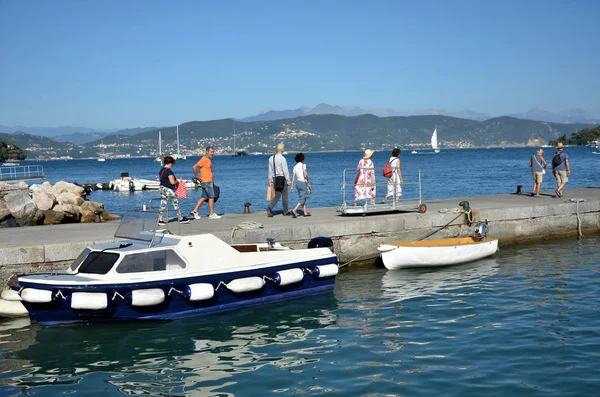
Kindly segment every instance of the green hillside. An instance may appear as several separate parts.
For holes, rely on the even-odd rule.
[[[563,136],[568,136],[588,126],[584,124],[561,124],[526,120],[509,117],[494,118],[482,122],[466,119],[443,116],[378,117],[370,114],[353,117],[325,114],[270,121],[240,122],[229,119],[187,122],[179,126],[180,144],[182,152],[189,155],[202,155],[207,145],[213,145],[218,153],[232,153],[234,148],[234,123],[236,134],[235,148],[253,152],[271,153],[277,142],[284,142],[288,151],[359,150],[366,148],[385,149],[395,146],[406,149],[417,146],[428,147],[434,127],[438,128],[438,139],[442,148],[462,147],[515,146],[544,144]],[[74,158],[98,157],[102,151],[101,140],[79,145],[57,142],[48,138],[36,137],[26,134],[0,134],[0,138],[8,136],[32,158],[69,156]],[[106,157],[141,156],[155,156],[158,150],[158,129],[131,135],[112,135],[102,138]],[[163,154],[176,153],[176,127],[160,128],[163,142]]]
[[[0,162],[4,162],[10,160],[18,161],[23,160],[27,157],[26,156],[22,149],[13,143],[11,139],[7,139],[0,136]]]

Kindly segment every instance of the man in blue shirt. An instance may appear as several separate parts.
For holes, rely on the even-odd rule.
[[[570,164],[568,159],[568,155],[564,151],[564,146],[562,142],[558,142],[557,147],[557,151],[554,156],[552,160],[552,167],[554,176],[557,182],[557,188],[555,192],[558,197],[563,197],[562,191],[567,182],[569,177],[571,173],[570,168]]]

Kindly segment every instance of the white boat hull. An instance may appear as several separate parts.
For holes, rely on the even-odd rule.
[[[487,238],[482,241],[478,241],[470,237],[467,238],[457,238],[423,241],[411,243],[402,242],[379,245],[378,249],[381,255],[384,264],[386,268],[392,270],[415,267],[432,267],[453,265],[473,261],[493,255],[498,249],[498,239]]]
[[[109,185],[111,188],[113,190],[121,192],[140,191],[144,190],[146,187],[144,182],[138,179],[117,179],[112,181],[111,181]]]

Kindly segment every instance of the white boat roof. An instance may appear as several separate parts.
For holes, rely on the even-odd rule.
[[[155,241],[150,248],[147,241],[133,240],[126,240],[100,244],[88,247],[94,251],[101,251],[120,254],[121,257],[106,274],[90,274],[86,273],[64,274],[34,274],[21,277],[24,281],[47,284],[54,284],[59,283],[65,285],[92,284],[122,284],[134,282],[147,282],[215,274],[224,274],[260,268],[269,268],[298,263],[299,268],[303,267],[302,262],[326,259],[331,259],[331,263],[337,263],[337,258],[329,248],[318,248],[291,250],[278,244],[273,249],[255,252],[241,252],[212,234],[200,234],[187,236],[166,235],[156,236]],[[118,273],[116,269],[123,258],[123,254],[130,254],[169,250],[175,251],[186,264],[185,268],[176,267],[166,270],[130,273]],[[255,244],[267,248],[267,243]]]

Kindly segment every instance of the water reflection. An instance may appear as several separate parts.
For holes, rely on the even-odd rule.
[[[398,302],[413,298],[430,296],[437,293],[444,293],[461,288],[476,285],[486,278],[498,272],[499,266],[495,259],[484,259],[478,261],[462,265],[452,266],[440,268],[424,268],[404,269],[386,272],[383,277],[382,283],[383,297],[387,299],[389,303]]]
[[[37,389],[51,384],[54,392],[58,384],[70,390],[67,386],[91,380],[96,372],[108,373],[108,382],[121,393],[185,395],[192,391],[194,395],[209,395],[228,385],[236,374],[254,371],[266,365],[289,368],[303,365],[316,357],[309,349],[327,348],[319,345],[321,335],[312,335],[315,330],[334,325],[337,319],[333,312],[338,304],[332,293],[324,295],[204,318],[160,323],[131,323],[59,328],[43,328],[36,324],[16,324],[0,333],[0,352],[4,357],[0,370],[12,376],[2,378],[2,385],[11,385],[17,390]]]

